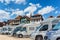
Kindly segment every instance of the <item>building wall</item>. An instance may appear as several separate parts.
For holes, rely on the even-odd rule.
[[[26,16],[21,17],[23,16],[17,16],[15,19],[11,20],[9,20],[9,25],[18,25],[22,23],[22,20],[24,24],[25,23],[30,22],[30,18]],[[26,19],[26,20],[25,21],[25,19]]]
[[[40,22],[44,20],[42,16],[42,15],[37,14],[33,16],[31,16],[31,22]]]

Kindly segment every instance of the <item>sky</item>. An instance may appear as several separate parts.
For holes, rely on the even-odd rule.
[[[39,14],[43,15],[43,16],[45,19],[52,15],[52,16],[56,17],[56,16],[60,15],[60,0],[0,0],[0,22],[6,21],[12,19],[16,18],[18,15],[24,16],[25,15],[29,17],[30,17],[31,12],[33,14],[31,15]]]

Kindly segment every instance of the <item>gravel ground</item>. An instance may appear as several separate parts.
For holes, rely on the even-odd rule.
[[[6,35],[0,35],[0,40],[32,40],[28,38],[19,38],[13,37]]]

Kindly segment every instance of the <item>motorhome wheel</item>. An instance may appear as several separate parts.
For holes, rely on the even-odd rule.
[[[19,38],[23,38],[23,35],[21,34],[18,35]]]
[[[41,36],[37,36],[35,40],[43,40],[43,38]]]
[[[60,36],[59,38],[56,39],[59,40],[60,40]]]

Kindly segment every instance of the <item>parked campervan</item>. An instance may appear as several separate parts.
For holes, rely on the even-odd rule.
[[[60,21],[53,29],[47,32],[45,37],[43,38],[46,40],[60,40]]]
[[[40,26],[40,23],[31,23],[23,25],[23,27],[22,31],[18,31],[16,34],[17,36],[21,38],[25,37],[29,37],[32,32],[34,32],[34,31],[39,24]]]
[[[25,24],[19,24],[21,25],[13,26],[14,27],[10,34],[10,36],[16,36],[16,32],[20,30],[21,32],[22,28],[22,26]]]
[[[54,26],[58,23],[60,19],[52,18],[50,18],[45,21],[41,22],[42,25],[37,28],[31,35],[30,38],[33,40],[44,40],[44,36],[45,36],[47,31],[52,30],[50,29],[54,28]]]
[[[10,34],[10,31],[13,29],[9,26],[3,26],[1,30],[1,34]]]

